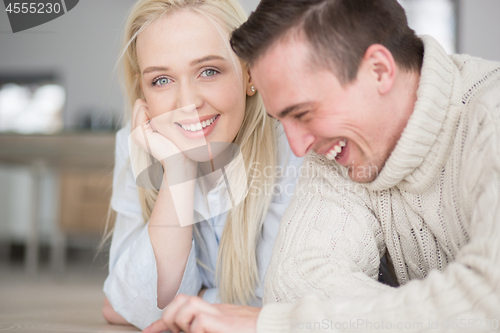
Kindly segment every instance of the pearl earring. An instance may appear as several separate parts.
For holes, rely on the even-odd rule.
[[[255,92],[256,90],[254,86],[252,86],[251,89],[252,92]]]

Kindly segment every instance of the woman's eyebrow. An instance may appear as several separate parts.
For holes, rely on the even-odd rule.
[[[159,71],[168,71],[168,67],[162,67],[152,66],[147,68],[143,71],[143,75],[147,74],[148,73]]]
[[[190,62],[190,66],[194,66],[201,63],[212,60],[221,60],[225,61],[226,60],[224,57],[216,55],[211,55],[198,59],[196,59]],[[144,75],[152,72],[161,71],[167,71],[170,69],[167,67],[153,66],[145,69],[142,74]]]
[[[210,55],[199,59],[194,60],[190,62],[190,66],[192,66],[208,61],[217,59],[218,60],[226,60],[224,57],[216,55]]]

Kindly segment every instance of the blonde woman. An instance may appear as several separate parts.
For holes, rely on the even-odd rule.
[[[281,125],[267,116],[246,66],[234,54],[229,44],[230,33],[247,19],[237,0],[140,0],[133,7],[125,28],[124,68],[125,82],[132,112],[131,122],[117,133],[114,187],[111,205],[116,215],[110,251],[109,275],[104,284],[105,300],[103,314],[110,323],[129,323],[143,329],[161,317],[162,311],[178,294],[197,295],[210,302],[227,302],[237,304],[261,305],[264,279],[281,218],[294,191],[302,161],[292,154]],[[237,146],[239,159],[226,160],[228,171],[235,160],[242,162],[247,173],[234,173],[232,181],[243,195],[234,203],[233,198],[238,193],[231,193],[231,205],[228,211],[228,192],[221,177],[215,179],[216,172],[205,172],[212,178],[206,191],[195,185],[187,185],[175,195],[172,185],[180,173],[188,180],[196,178],[206,161],[194,161],[186,152],[191,144],[200,140],[210,145],[223,142]],[[146,169],[136,166],[151,160],[150,155],[161,162],[162,184],[157,188],[145,185],[140,174]],[[186,216],[199,223],[181,223]],[[219,164],[226,158],[221,153]]]

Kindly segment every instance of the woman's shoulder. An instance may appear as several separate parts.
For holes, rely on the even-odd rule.
[[[118,136],[122,137],[130,135],[131,129],[131,122],[129,121],[125,123],[122,128],[117,131],[117,138]]]
[[[276,174],[275,195],[272,202],[279,203],[288,204],[293,194],[301,174],[301,169],[303,164],[304,158],[298,157],[293,154],[286,135],[282,125],[279,122],[276,129],[277,143],[277,150],[278,158],[276,170]]]
[[[137,190],[137,188],[130,163],[130,156],[128,142],[130,134],[131,128],[130,122],[128,122],[116,133],[115,156],[115,163],[113,179],[113,194],[111,204],[115,211],[126,214],[132,213],[136,215],[141,215],[141,210]]]
[[[131,130],[131,124],[129,120],[120,130],[117,131],[116,136],[115,152],[117,159],[120,157],[120,159],[126,159],[129,157],[128,142]]]

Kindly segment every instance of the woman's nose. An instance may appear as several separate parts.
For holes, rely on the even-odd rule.
[[[185,108],[189,106],[194,106],[195,109],[200,109],[203,105],[203,99],[201,94],[199,90],[195,85],[190,82],[184,82],[179,85],[179,88],[177,94],[177,109]]]

